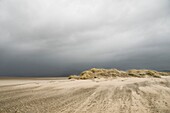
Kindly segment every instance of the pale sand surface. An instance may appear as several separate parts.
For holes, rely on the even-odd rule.
[[[14,78],[6,78],[0,79],[0,113],[170,113],[170,78],[168,75],[167,77],[157,78],[120,78],[109,80],[102,79],[90,80],[68,80],[64,78],[60,79],[56,78],[28,78],[24,79]]]

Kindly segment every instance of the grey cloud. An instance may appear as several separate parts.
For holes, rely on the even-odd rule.
[[[147,68],[160,70],[169,69],[170,67],[169,57],[170,41],[170,26],[170,0],[143,0],[139,1],[133,0],[88,0],[84,1],[74,0],[64,0],[60,1],[50,0],[52,1],[44,0],[28,0],[30,1],[17,0],[13,1],[9,0],[1,0],[0,3],[0,75],[64,75],[77,73],[85,69],[96,67],[110,68],[115,67],[123,69],[134,68]]]

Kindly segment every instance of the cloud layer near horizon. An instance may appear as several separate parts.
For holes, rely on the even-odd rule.
[[[136,68],[164,69],[170,69],[170,0],[142,0],[138,1],[134,0],[83,0],[62,0],[58,1],[54,0],[27,0],[29,1],[17,0],[13,1],[9,0],[1,0],[0,3],[0,75],[61,75],[75,73],[89,68],[96,67],[111,68],[113,67],[123,69]]]

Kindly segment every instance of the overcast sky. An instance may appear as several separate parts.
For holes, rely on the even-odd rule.
[[[170,69],[170,0],[0,0],[0,75],[3,76],[7,75],[32,76],[40,75],[45,76],[59,76],[63,75],[76,74],[86,69],[95,67],[102,68],[115,68],[127,70],[132,68],[164,70]]]

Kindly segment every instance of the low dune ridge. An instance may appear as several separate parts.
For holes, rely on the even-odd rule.
[[[124,71],[116,69],[102,69],[92,68],[92,69],[84,71],[79,75],[71,75],[70,74],[69,79],[86,79],[101,78],[107,78],[122,77],[137,77],[141,78],[146,77],[153,77],[160,78],[162,76],[166,76],[170,75],[169,73],[165,72],[159,72],[154,70],[150,70],[142,69],[141,70],[133,69],[126,71]]]

